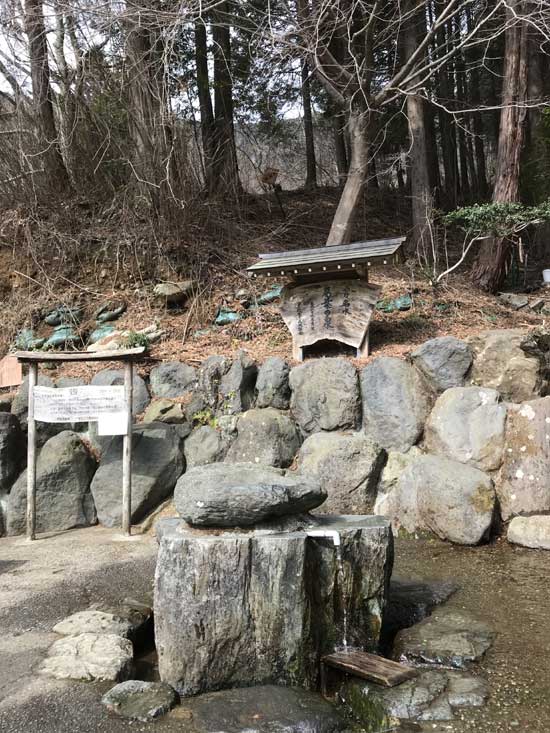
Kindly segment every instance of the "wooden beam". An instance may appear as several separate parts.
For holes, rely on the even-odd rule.
[[[321,662],[346,673],[371,681],[383,686],[392,687],[414,678],[419,674],[418,670],[379,656],[358,650],[345,650],[322,657]]]
[[[14,354],[21,363],[65,362],[96,361],[113,361],[128,360],[139,358],[145,351],[145,347],[137,347],[131,349],[107,351],[95,352],[45,352],[21,351]]]
[[[129,536],[131,535],[131,488],[132,438],[132,427],[133,417],[132,413],[133,393],[133,365],[128,360],[125,364],[124,381],[126,403],[127,407],[127,428],[126,433],[123,438],[123,475],[122,498],[122,522],[123,532]]]
[[[36,424],[34,416],[34,388],[37,384],[38,368],[38,363],[30,363],[28,379],[28,437],[27,460],[27,505],[26,509],[27,527],[27,536],[28,540],[35,540],[36,532]]]

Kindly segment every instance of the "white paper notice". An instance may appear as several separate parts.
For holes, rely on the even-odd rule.
[[[122,435],[126,435],[128,427],[128,415],[126,411],[122,412],[112,413],[99,416],[97,424],[97,431],[99,436]]]
[[[65,388],[53,388],[38,386],[34,387],[34,418],[39,421],[51,423],[98,421],[101,416],[123,413],[126,415],[126,404],[124,386],[93,386],[81,386]]]

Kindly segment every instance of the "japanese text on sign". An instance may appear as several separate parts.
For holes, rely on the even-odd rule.
[[[37,386],[34,389],[34,418],[39,421],[50,423],[77,422],[97,421],[102,415],[111,415],[117,413],[127,413],[124,386],[80,386],[65,388],[53,388]]]

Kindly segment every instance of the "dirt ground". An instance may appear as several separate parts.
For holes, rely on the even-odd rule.
[[[100,697],[110,684],[59,682],[34,675],[45,651],[56,637],[51,631],[54,624],[69,614],[98,601],[115,602],[151,591],[157,542],[148,534],[127,542],[120,539],[120,531],[96,527],[46,536],[32,544],[21,538],[0,539],[0,732],[5,733],[79,733],[133,731],[184,732],[186,725],[175,712],[153,724],[130,723],[108,715],[100,704]],[[550,728],[550,638],[548,622],[550,615],[550,565],[546,553],[514,547],[503,541],[485,547],[461,548],[432,540],[397,540],[395,570],[400,577],[455,579],[461,587],[448,603],[471,612],[493,624],[499,635],[477,670],[489,679],[491,696],[488,705],[481,710],[470,709],[457,721],[426,724],[423,730],[438,733],[506,733],[519,730],[528,733],[547,733]]]

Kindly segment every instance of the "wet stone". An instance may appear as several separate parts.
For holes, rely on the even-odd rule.
[[[437,611],[430,617],[410,628],[404,629],[397,634],[394,647],[394,658],[402,663],[439,665],[450,668],[464,668],[468,663],[480,659],[490,647],[496,634],[488,624],[475,618],[466,612],[449,608],[445,608]]]
[[[449,703],[452,707],[477,707],[482,706],[486,702],[489,695],[489,687],[487,681],[481,678],[453,671],[447,673],[449,681],[447,689],[447,696]]]
[[[138,680],[128,680],[117,685],[102,697],[102,703],[109,711],[122,717],[143,722],[147,722],[166,714],[177,704],[178,696],[174,689],[166,683],[146,682]]]
[[[190,733],[256,733],[335,733],[348,730],[348,724],[336,709],[318,694],[297,688],[273,686],[260,686],[257,687],[234,689],[210,693],[182,701],[182,712],[187,712],[190,721],[186,730]]]

